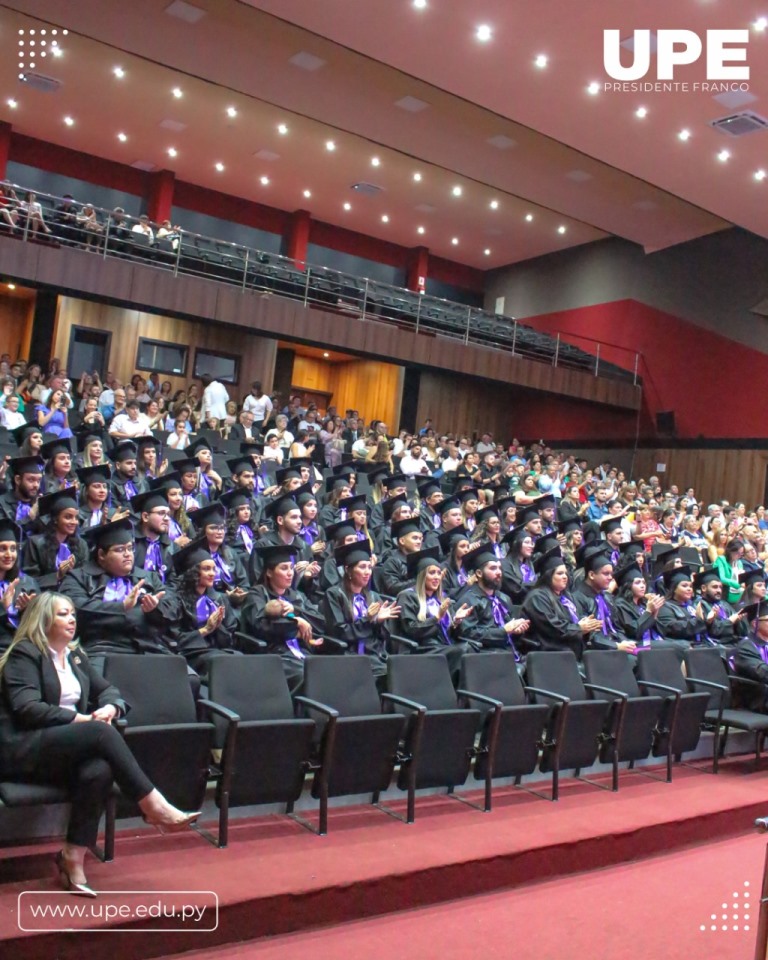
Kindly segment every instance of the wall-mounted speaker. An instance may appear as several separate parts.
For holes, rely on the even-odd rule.
[[[666,435],[674,435],[676,429],[675,422],[675,415],[674,411],[658,411],[656,415],[656,427],[658,433]]]

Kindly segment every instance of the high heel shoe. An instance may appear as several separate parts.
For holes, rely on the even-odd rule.
[[[162,834],[181,832],[194,823],[201,816],[202,810],[184,814],[180,819],[174,820],[167,820],[146,815],[143,815],[143,820],[149,825],[154,827]]]
[[[78,883],[73,880],[66,865],[62,850],[56,854],[55,860],[55,864],[58,880],[64,890],[74,894],[90,898],[97,898],[97,893],[86,883]]]

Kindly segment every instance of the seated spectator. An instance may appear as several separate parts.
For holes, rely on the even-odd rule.
[[[24,612],[14,641],[0,662],[2,693],[0,700],[0,762],[5,775],[15,779],[68,786],[72,794],[66,842],[55,858],[59,884],[67,891],[93,898],[96,894],[88,885],[84,870],[85,853],[96,844],[98,826],[114,777],[126,797],[137,803],[147,822],[171,830],[185,829],[200,813],[184,814],[169,803],[144,774],[124,740],[111,723],[129,710],[116,688],[111,687],[74,645],[77,623],[72,602],[60,594],[52,593],[35,598]]]
[[[13,430],[23,425],[26,421],[24,414],[19,410],[20,402],[20,398],[17,394],[12,392],[6,395],[5,401],[0,410],[0,426],[4,427],[9,430]],[[14,383],[10,382],[11,390]]]
[[[13,188],[7,182],[0,184],[0,219],[13,233],[16,229],[18,217],[19,200]]]
[[[145,213],[138,218],[138,220],[131,229],[131,233],[143,235],[148,238],[150,245],[154,243],[154,233],[151,226],[149,218]]]
[[[27,229],[35,236],[41,229],[47,236],[52,233],[51,229],[45,222],[41,204],[37,201],[35,193],[31,192],[26,192],[24,199],[20,203],[18,209],[18,224],[23,229]]]
[[[132,439],[144,436],[150,431],[150,425],[148,417],[140,412],[140,405],[137,400],[133,400],[126,404],[125,412],[116,413],[109,427],[109,433],[115,440]]]
[[[51,391],[47,406],[41,402],[35,406],[37,421],[41,429],[58,437],[67,438],[74,436],[68,424],[68,406],[65,393],[60,389]]]
[[[263,460],[273,460],[282,465],[284,457],[284,452],[279,443],[280,438],[277,433],[271,432],[267,437],[264,447],[262,456]]]
[[[181,228],[177,226],[172,226],[171,221],[166,219],[161,224],[157,231],[156,236],[156,240],[164,239],[168,240],[173,250],[177,251],[181,236]]]
[[[275,421],[275,427],[269,430],[265,437],[266,441],[274,433],[278,438],[278,446],[285,451],[289,450],[294,441],[294,435],[288,429],[288,418],[283,414],[277,414]]]
[[[21,615],[32,597],[40,593],[40,586],[30,577],[20,571],[20,550],[18,542],[21,538],[21,528],[9,519],[0,519],[0,655],[6,650],[13,640]]]
[[[166,446],[174,450],[184,450],[190,445],[191,441],[190,435],[188,431],[188,421],[184,419],[177,419],[174,423],[174,432],[166,438]]]
[[[95,210],[92,204],[86,203],[80,212],[76,214],[75,221],[79,234],[80,241],[86,245],[87,249],[95,249],[104,230],[103,226],[99,221]]]

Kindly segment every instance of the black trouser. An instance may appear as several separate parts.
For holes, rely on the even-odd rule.
[[[66,837],[68,842],[76,846],[93,847],[96,842],[99,822],[114,779],[126,797],[137,803],[153,790],[153,784],[143,772],[117,729],[105,722],[91,721],[47,728],[41,731],[39,770],[29,778],[39,782],[67,786],[71,793],[71,812]]]

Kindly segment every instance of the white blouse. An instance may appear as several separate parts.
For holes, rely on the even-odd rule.
[[[50,655],[58,676],[61,692],[59,706],[76,712],[81,696],[81,685],[71,666],[67,655],[64,659],[64,666],[54,651],[50,651]]]

